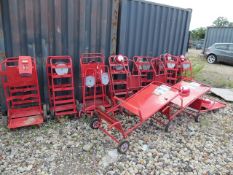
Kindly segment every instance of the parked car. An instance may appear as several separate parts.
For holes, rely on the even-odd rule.
[[[204,54],[207,59],[207,62],[211,64],[213,64],[219,62],[224,62],[226,63],[233,64],[233,43],[216,43],[214,44],[205,50]]]

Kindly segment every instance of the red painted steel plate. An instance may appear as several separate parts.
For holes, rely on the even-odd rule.
[[[177,90],[173,88],[162,84],[163,85],[154,84],[152,83],[145,87],[129,98],[125,100],[121,100],[121,107],[122,107],[137,115],[141,113],[139,117],[144,121],[151,117],[151,116],[157,112],[162,108],[165,106],[173,99],[178,95],[178,90]]]
[[[176,98],[172,100],[172,103],[176,104],[176,105],[184,107],[184,108],[189,106],[190,104],[203,95],[210,90],[210,87],[200,84],[196,82],[191,82],[181,81],[173,86],[174,88],[181,89],[181,87],[189,88],[190,89],[190,93],[189,95],[184,97],[185,96],[180,96],[180,95],[176,97]],[[181,103],[181,98],[183,101],[183,106]]]

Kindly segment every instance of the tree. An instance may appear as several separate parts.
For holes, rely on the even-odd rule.
[[[213,26],[220,27],[231,27],[233,24],[232,22],[229,22],[227,18],[223,17],[219,17],[214,21],[213,22]]]
[[[231,27],[233,27],[233,22],[230,22],[228,26]]]
[[[206,28],[202,27],[195,29],[191,31],[191,36],[193,40],[197,40],[204,39],[206,31]]]

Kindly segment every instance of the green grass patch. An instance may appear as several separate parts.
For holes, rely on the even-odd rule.
[[[196,57],[191,57],[189,58],[192,64],[192,72],[195,79],[195,75],[196,77],[200,72],[201,74],[201,72],[203,69],[205,65],[205,61],[204,63],[203,58],[198,58],[200,57],[194,58]]]

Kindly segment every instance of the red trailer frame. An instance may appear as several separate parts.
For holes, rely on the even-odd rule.
[[[99,53],[82,53],[80,59],[81,74],[82,80],[82,96],[83,104],[81,112],[88,113],[92,116],[93,114],[94,109],[98,106],[109,108],[112,104],[112,103],[111,99],[113,95],[111,81],[110,82],[109,68],[104,63],[105,58],[103,54]]]
[[[46,62],[46,68],[48,85],[49,105],[50,112],[52,116],[54,116],[59,119],[60,117],[68,115],[76,115],[77,113],[77,109],[74,90],[73,66],[72,62],[72,58],[69,56],[48,56]]]
[[[109,67],[111,79],[113,90],[113,92],[115,96],[125,98],[129,96],[133,93],[137,91],[141,88],[141,75],[139,70],[136,71],[137,67],[135,64],[136,63],[132,60],[129,60],[128,57],[127,57],[123,55],[111,55],[109,58]],[[132,74],[130,70],[130,64],[135,67],[135,73],[137,74]]]
[[[28,56],[21,56],[17,57],[7,58],[0,62],[0,69],[2,84],[4,91],[6,102],[8,118],[7,126],[11,129],[27,126],[38,125],[42,124],[44,121],[43,112],[41,103],[37,72],[36,63],[35,59]]]

